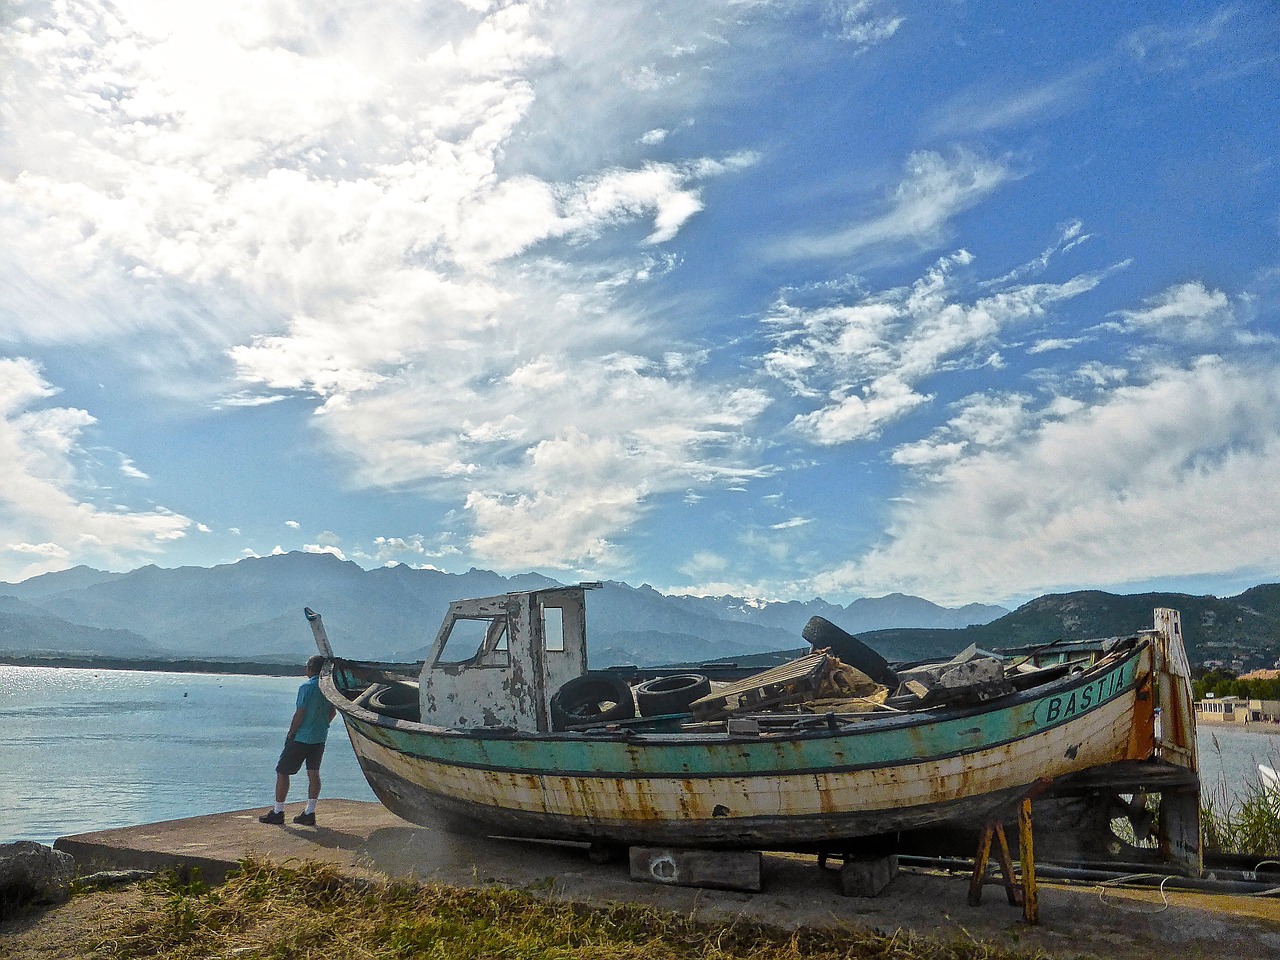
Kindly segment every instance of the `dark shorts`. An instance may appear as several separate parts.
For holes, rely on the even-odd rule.
[[[276,767],[276,772],[285,775],[292,775],[297,773],[305,762],[308,770],[319,770],[325,746],[325,743],[305,743],[294,740],[287,740]]]

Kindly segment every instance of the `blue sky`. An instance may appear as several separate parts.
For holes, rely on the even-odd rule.
[[[1085,4],[850,2],[325,2],[15,2],[0,10],[0,580],[74,566],[209,565],[286,550],[329,551],[369,567],[391,562],[645,582],[667,591],[842,601],[901,590],[944,603],[1017,602],[1050,590],[1167,588],[1219,594],[1280,577],[1280,16],[1273,3]]]

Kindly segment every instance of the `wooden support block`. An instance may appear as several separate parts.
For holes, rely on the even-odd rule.
[[[892,882],[898,871],[897,855],[886,856],[846,857],[840,873],[842,895],[849,897],[876,897]]]
[[[759,892],[762,888],[762,857],[760,851],[746,851],[632,847],[630,851],[630,878],[635,881],[649,882],[666,885]]]

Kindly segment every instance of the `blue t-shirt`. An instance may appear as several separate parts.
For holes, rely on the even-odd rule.
[[[303,743],[322,743],[326,741],[329,725],[331,721],[330,706],[319,689],[318,676],[310,678],[299,686],[296,707],[305,711],[303,720],[294,737],[296,741]]]

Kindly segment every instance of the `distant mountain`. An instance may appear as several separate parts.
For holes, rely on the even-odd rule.
[[[78,590],[101,583],[121,578],[124,574],[100,571],[83,565],[79,565],[66,570],[39,575],[17,583],[0,582],[0,595],[29,599]]]
[[[1129,635],[1152,626],[1154,608],[1165,607],[1179,610],[1189,657],[1195,664],[1218,663],[1237,670],[1273,665],[1280,653],[1280,584],[1259,585],[1231,599],[1172,593],[1117,595],[1096,590],[1042,596],[991,622],[958,630],[888,630],[863,634],[860,639],[889,656],[887,649],[921,650],[936,647],[956,650],[973,643],[988,649],[1036,645],[1058,639],[1081,639]]]
[[[95,654],[110,650],[122,656],[139,658],[153,656],[161,652],[159,647],[135,633],[124,630],[104,630],[71,623],[45,613],[38,607],[9,596],[0,596],[0,651],[25,655],[46,654]]]
[[[0,652],[29,652],[36,636],[42,652],[57,647],[59,631],[66,635],[67,652],[132,655],[231,659],[300,660],[312,650],[311,635],[301,612],[305,605],[320,611],[337,650],[355,658],[409,660],[424,657],[451,600],[554,585],[555,581],[533,573],[510,577],[475,569],[461,575],[396,566],[368,570],[329,555],[294,553],[215,566],[165,569],[149,565],[120,575],[80,567],[14,584],[0,584],[0,595],[24,606],[7,611],[0,605]],[[819,614],[854,632],[868,624],[921,625],[962,621],[1002,608],[968,608],[952,612],[918,598],[896,595],[842,607],[821,601],[770,603],[731,598],[668,597],[650,587],[608,582],[588,599],[589,658],[594,666],[704,660],[803,647],[800,631],[811,615]]]
[[[676,596],[671,599],[705,615],[785,630],[798,636],[809,619],[815,615],[822,616],[854,634],[889,628],[958,629],[974,624],[983,624],[1009,613],[1006,608],[992,605],[972,604],[958,608],[945,608],[922,598],[895,593],[879,598],[861,598],[843,607],[816,598],[807,602],[745,600],[734,597],[712,597]]]

